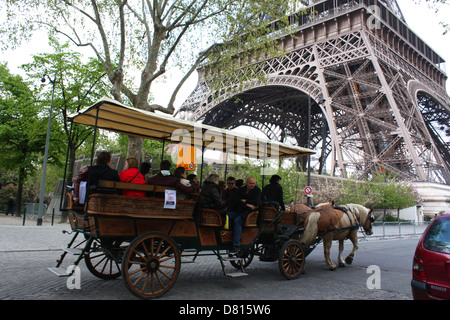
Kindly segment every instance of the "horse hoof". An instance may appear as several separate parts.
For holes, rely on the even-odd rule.
[[[334,266],[330,266],[329,265],[328,270],[332,271],[335,271],[336,269],[336,265],[332,265]]]
[[[345,267],[345,263],[339,263],[339,267]]]
[[[347,257],[345,260],[346,263],[350,265],[351,263],[352,265],[353,258],[351,257]]]

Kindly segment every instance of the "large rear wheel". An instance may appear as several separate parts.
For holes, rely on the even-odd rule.
[[[162,295],[172,287],[176,280],[179,274],[181,266],[181,256],[177,245],[173,239],[167,235],[159,232],[149,232],[139,236],[132,241],[126,251],[122,263],[122,274],[126,286],[132,294],[142,299],[147,299],[156,298]]]

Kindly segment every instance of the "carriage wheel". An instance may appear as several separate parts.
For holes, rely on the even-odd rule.
[[[296,279],[303,271],[305,263],[305,256],[303,248],[301,244],[298,240],[290,240],[284,243],[279,253],[278,263],[281,274],[287,279],[290,280]]]
[[[254,253],[252,249],[248,251],[242,253],[242,255],[238,255],[243,259],[239,261],[237,260],[230,260],[230,264],[235,268],[239,270],[242,270],[249,266],[253,259],[254,255]]]
[[[121,275],[120,260],[125,248],[121,246],[121,241],[112,241],[108,243],[104,243],[100,240],[92,238],[87,248],[84,259],[88,270],[94,275],[102,279],[115,279]]]
[[[132,294],[142,299],[149,299],[159,297],[171,288],[175,282],[179,274],[181,266],[181,256],[176,243],[172,238],[162,233],[156,232],[149,232],[139,236],[132,241],[126,251],[122,263],[122,273],[125,284]]]

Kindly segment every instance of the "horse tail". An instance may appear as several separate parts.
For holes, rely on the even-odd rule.
[[[305,222],[306,227],[305,228],[304,232],[300,240],[300,242],[305,244],[308,247],[314,242],[317,236],[318,232],[318,221],[320,217],[320,212],[312,212],[309,216]]]

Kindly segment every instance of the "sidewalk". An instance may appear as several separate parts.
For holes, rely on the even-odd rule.
[[[31,216],[26,216],[24,222],[24,216],[19,217],[8,215],[7,217],[4,212],[0,212],[0,226],[23,226],[23,224],[26,226],[37,226],[37,219]],[[50,226],[52,221],[51,222],[52,219],[51,215],[46,215],[42,222],[42,226]],[[60,216],[55,215],[53,224],[56,225],[60,224]]]
[[[71,235],[63,234],[62,230],[71,231],[70,225],[67,223],[59,223],[59,216],[57,220],[56,218],[53,226],[51,226],[51,220],[43,221],[42,226],[37,226],[36,220],[25,220],[25,226],[23,226],[23,217],[16,217],[6,216],[2,213],[0,216],[0,252],[13,251],[25,251],[48,250],[59,250],[66,246],[71,237]]]

